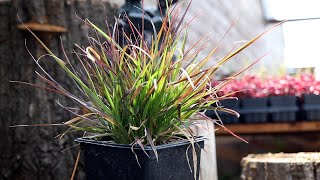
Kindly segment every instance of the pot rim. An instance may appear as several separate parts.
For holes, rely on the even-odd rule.
[[[104,146],[117,148],[130,149],[132,148],[132,145],[128,144],[120,144],[110,141],[101,141],[93,140],[89,138],[83,137],[79,138],[76,138],[74,141],[79,143],[95,145]],[[157,150],[169,148],[173,148],[173,147],[185,145],[189,144],[191,143],[187,140],[183,140],[179,141],[166,144],[158,145],[155,146],[156,151]],[[198,136],[200,137],[196,137],[195,142],[196,143],[202,142],[208,139],[202,136]],[[145,146],[144,149],[147,150],[152,150],[152,147],[150,146]],[[133,149],[143,150],[138,146],[134,146]],[[194,146],[199,146],[197,145],[196,145]]]

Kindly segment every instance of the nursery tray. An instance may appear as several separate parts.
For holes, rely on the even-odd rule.
[[[248,123],[266,123],[268,119],[268,115],[269,109],[267,108],[263,108],[259,109],[241,109],[239,110],[241,122]]]
[[[299,114],[299,108],[297,106],[287,107],[277,107],[273,106],[275,107],[270,107],[269,111],[270,115],[270,117],[271,121],[276,123],[279,122],[292,122],[296,121]]]
[[[320,117],[320,106],[318,105],[303,105],[302,109],[304,113],[304,118],[307,120],[316,120],[318,119],[319,121]]]

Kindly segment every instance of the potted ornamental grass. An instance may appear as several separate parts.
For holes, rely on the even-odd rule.
[[[252,39],[236,50],[227,54],[213,65],[206,66],[217,49],[216,47],[202,59],[198,59],[199,49],[194,48],[198,44],[204,43],[205,38],[199,40],[196,45],[186,49],[188,23],[183,23],[187,10],[181,14],[181,8],[176,6],[171,8],[163,18],[163,22],[159,31],[153,34],[147,42],[138,27],[130,24],[131,30],[136,35],[130,36],[117,27],[117,23],[112,28],[98,27],[87,19],[83,22],[97,34],[96,38],[90,37],[90,45],[86,47],[78,46],[80,66],[76,67],[66,58],[57,57],[34,33],[30,31],[43,47],[65,72],[66,76],[74,81],[74,86],[78,88],[78,92],[72,92],[58,82],[35,60],[44,75],[37,74],[49,87],[44,88],[66,96],[75,102],[75,106],[80,106],[82,111],[72,113],[76,116],[70,120],[66,120],[63,124],[70,127],[65,133],[76,131],[84,131],[86,136],[75,140],[80,143],[86,166],[86,179],[104,179],[122,180],[145,179],[199,179],[200,151],[203,147],[204,137],[198,137],[194,129],[200,121],[212,121],[221,126],[221,122],[204,116],[205,109],[227,112],[239,116],[235,111],[220,106],[212,107],[211,105],[227,97],[227,95],[218,97],[218,93],[233,77],[220,82],[214,88],[209,83],[221,66],[261,37],[265,32]],[[126,42],[123,47],[118,41],[120,33]]]

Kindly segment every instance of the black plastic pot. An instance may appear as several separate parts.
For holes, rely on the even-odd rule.
[[[175,180],[194,180],[194,174],[190,169],[191,166],[193,172],[193,163],[192,148],[188,141],[184,141],[172,143],[169,144],[156,146],[159,159],[158,163],[151,147],[145,147],[145,150],[150,157],[147,157],[140,147],[134,147],[134,154],[131,149],[131,145],[127,145],[117,144],[106,141],[97,141],[84,138],[79,138],[74,141],[81,143],[79,144],[84,155],[86,178],[88,180],[168,180],[166,179]],[[199,175],[201,150],[204,146],[204,138],[198,138],[196,146],[197,162],[197,180]],[[137,155],[141,167],[138,165],[135,154]],[[188,156],[190,164],[187,159],[186,152]]]
[[[269,113],[268,104],[268,98],[266,97],[262,98],[243,98],[240,100],[241,104],[241,108],[239,112],[241,116],[240,115],[241,120],[247,123],[256,123],[267,122],[268,118],[268,111]]]
[[[217,111],[217,112],[219,116],[223,122],[225,124],[229,124],[238,123],[239,121],[239,120],[236,116],[229,113],[228,113]],[[240,106],[239,104],[239,100],[235,99],[224,99],[226,100],[221,100],[220,102],[223,107],[237,111],[239,111]],[[216,113],[212,110],[206,111],[205,115],[211,118],[216,119],[217,119]],[[211,106],[216,107],[216,105],[214,104]]]
[[[305,117],[303,117],[307,120],[320,120],[320,95],[311,94],[307,94],[303,96],[303,103],[302,107]]]
[[[271,115],[271,118],[273,122],[291,122],[297,120],[297,114],[299,109],[297,105],[297,100],[298,100],[296,96],[271,96],[270,98],[269,96],[270,107],[269,111]]]

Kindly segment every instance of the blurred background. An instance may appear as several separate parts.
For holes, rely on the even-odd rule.
[[[287,95],[285,91],[281,96],[292,95],[296,97],[295,103],[294,118],[285,120],[285,116],[279,121],[288,128],[281,129],[274,132],[268,128],[252,131],[260,123],[278,123],[272,115],[270,109],[263,111],[269,113],[263,122],[241,119],[227,123],[226,127],[234,127],[236,134],[239,127],[245,130],[239,132],[240,136],[250,142],[247,144],[232,136],[221,133],[216,134],[217,165],[219,179],[239,179],[241,171],[240,160],[249,153],[281,152],[319,151],[320,145],[318,141],[320,126],[317,121],[318,116],[308,117],[308,108],[304,108],[305,99],[303,95],[307,93],[319,95],[317,80],[320,74],[320,57],[319,53],[320,31],[320,1],[316,0],[284,0],[280,1],[272,0],[193,0],[190,10],[186,17],[186,22],[191,21],[189,33],[188,46],[192,46],[200,38],[207,35],[208,43],[198,57],[203,57],[221,41],[217,53],[212,56],[208,66],[213,65],[235,47],[239,47],[255,36],[277,23],[286,20],[283,24],[275,28],[227,64],[219,71],[220,77],[225,77],[244,68],[259,58],[264,57],[243,76],[249,76],[253,74],[263,82],[270,82],[270,79],[278,79],[280,84],[286,80],[283,86],[292,90]],[[8,81],[20,81],[38,84],[45,84],[35,75],[38,68],[32,59],[31,54],[37,59],[46,52],[22,26],[18,26],[21,22],[33,24],[37,35],[60,57],[64,57],[64,52],[73,59],[72,51],[75,47],[75,43],[86,47],[89,31],[80,18],[87,18],[100,27],[106,27],[106,23],[114,24],[114,17],[125,3],[123,0],[0,0],[0,134],[0,179],[34,180],[69,179],[72,172],[79,147],[72,140],[82,134],[69,134],[60,139],[54,137],[67,129],[61,126],[25,127],[8,128],[12,125],[27,124],[58,124],[71,118],[70,114],[59,106],[57,101],[65,106],[73,104],[63,96],[22,84],[12,83]],[[48,56],[40,60],[56,79],[68,88],[73,83],[62,74],[54,63]],[[81,159],[74,179],[84,179],[83,164]],[[144,6],[153,9],[157,8],[157,0],[145,0]],[[296,86],[291,84],[293,77],[298,86],[303,86],[303,90],[293,90]],[[305,119],[309,128],[301,129],[299,123],[305,124]],[[266,93],[266,97],[280,94],[275,91],[275,93]],[[268,92],[275,88],[276,83],[268,87]],[[182,9],[187,7],[188,1],[182,2]],[[300,75],[311,78],[305,81],[301,80]],[[259,85],[255,84],[246,88],[256,89]],[[249,98],[261,98],[260,94]],[[243,110],[245,118],[248,112]],[[273,104],[268,101],[268,108]],[[266,90],[259,86],[261,92]],[[251,131],[246,134],[246,128]],[[312,107],[318,111],[317,107]]]

